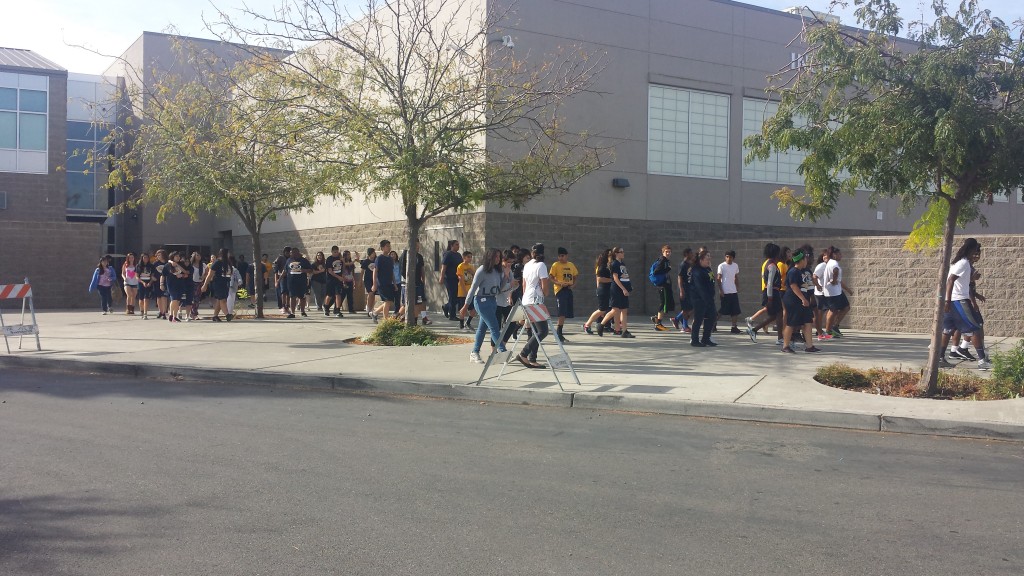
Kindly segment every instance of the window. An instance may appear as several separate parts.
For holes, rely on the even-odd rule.
[[[698,91],[651,85],[649,89],[648,148],[648,169],[649,173],[722,179],[728,179],[728,144],[729,96]]]
[[[803,177],[797,173],[797,169],[806,157],[806,153],[798,150],[791,150],[786,152],[774,153],[766,160],[756,159],[743,166],[742,177],[745,181],[800,185],[804,184]],[[760,133],[765,119],[772,117],[778,111],[778,104],[774,102],[744,98],[743,103],[743,138]],[[749,153],[749,149],[744,145],[744,158]]]
[[[10,73],[0,73],[0,163],[5,171],[28,173],[48,173],[48,154],[48,78],[44,76]]]

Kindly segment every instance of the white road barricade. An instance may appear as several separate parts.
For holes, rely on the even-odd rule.
[[[22,309],[21,320],[19,324],[7,325],[3,316],[2,306],[0,306],[0,321],[7,351],[11,352],[8,339],[15,336],[19,337],[19,345],[17,349],[21,349],[23,336],[34,335],[37,343],[37,351],[41,351],[41,345],[39,337],[39,329],[35,317],[31,286],[27,277],[23,284],[0,284],[0,304],[3,300],[14,299],[22,299]],[[31,324],[25,324],[26,312],[30,312]]]

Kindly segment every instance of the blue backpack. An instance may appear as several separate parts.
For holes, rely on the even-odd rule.
[[[650,282],[655,286],[659,287],[664,285],[668,278],[668,271],[661,269],[661,258],[659,258],[650,266],[648,277]]]

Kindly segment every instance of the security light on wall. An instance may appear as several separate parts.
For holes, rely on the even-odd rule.
[[[613,178],[612,182],[613,188],[624,189],[630,187],[630,183],[628,179],[624,178]]]
[[[493,39],[489,41],[492,43],[497,42],[501,42],[503,48],[514,49],[515,45],[511,35],[504,35],[499,39]]]

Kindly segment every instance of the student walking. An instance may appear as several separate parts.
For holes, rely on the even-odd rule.
[[[649,271],[649,281],[657,288],[659,297],[657,314],[650,318],[656,331],[667,331],[670,329],[662,324],[663,318],[676,310],[672,292],[671,275],[672,266],[670,260],[672,251],[670,246],[666,244],[661,247],[661,253],[659,257],[652,265]]]
[[[157,319],[166,319],[168,307],[168,295],[164,275],[164,271],[167,265],[167,252],[163,249],[158,249],[155,254],[156,258],[154,264],[155,293],[158,309],[158,314]]]
[[[438,279],[439,283],[445,288],[448,300],[446,304],[442,306],[445,316],[452,321],[458,320],[458,303],[459,279],[457,268],[463,262],[463,257],[460,253],[460,243],[455,239],[449,240],[447,249],[443,254]]]
[[[190,258],[191,270],[191,288],[192,302],[188,319],[199,320],[199,305],[202,299],[202,291],[201,289],[207,266],[199,252],[193,252]]]
[[[288,290],[288,273],[286,265],[292,253],[292,248],[287,245],[273,263],[274,284],[278,300],[278,307],[282,314],[291,314],[294,318],[294,310],[290,309],[290,298]]]
[[[139,284],[139,280],[135,253],[129,252],[122,266],[122,276],[124,283],[124,289],[126,296],[126,309],[125,313],[128,315],[134,315],[138,292]]]
[[[376,266],[377,255],[375,248],[369,247],[366,252],[366,258],[360,261],[363,281],[365,292],[365,310],[368,317],[374,318],[376,294],[374,287],[374,273]]]
[[[680,305],[680,312],[673,319],[673,324],[675,328],[685,333],[691,333],[689,322],[692,316],[693,306],[692,300],[690,296],[690,286],[691,270],[694,263],[694,254],[692,249],[688,247],[684,249],[682,254],[683,258],[681,262],[677,279]]]
[[[588,334],[594,333],[591,327],[594,322],[600,322],[611,309],[610,301],[611,295],[611,285],[612,281],[611,272],[609,267],[612,259],[612,249],[604,249],[595,260],[595,274],[597,303],[597,309],[593,311],[583,327],[584,332]]]
[[[849,302],[846,295],[849,291],[842,279],[842,269],[840,263],[842,259],[842,253],[840,249],[835,247],[830,247],[829,259],[825,271],[826,281],[822,288],[827,300],[826,333],[834,338],[842,338],[842,334],[839,328],[841,322],[849,310]]]
[[[763,253],[765,260],[762,266],[762,308],[751,317],[746,318],[747,333],[751,340],[756,342],[757,332],[762,328],[774,322],[781,312],[782,306],[780,289],[783,281],[779,274],[777,263],[781,253],[780,246],[770,242],[765,245]]]
[[[813,343],[811,336],[811,328],[813,320],[813,313],[812,309],[814,285],[813,280],[813,273],[808,269],[809,259],[814,250],[809,246],[805,246],[792,254],[792,264],[787,271],[785,282],[788,288],[783,294],[782,299],[785,310],[786,326],[784,327],[782,352],[793,353],[792,343],[796,330],[803,333],[806,352],[812,353],[820,351]]]
[[[715,304],[713,272],[711,268],[711,254],[705,250],[701,250],[696,257],[696,262],[690,271],[691,281],[690,285],[693,308],[693,319],[690,344],[694,347],[714,347],[718,345],[710,339],[714,322]],[[703,335],[699,334],[703,325]]]
[[[475,267],[473,263],[473,253],[469,251],[464,251],[462,255],[463,261],[457,266],[456,270],[458,281],[456,306],[458,310],[468,307],[468,316],[463,313],[459,313],[460,326],[460,330],[472,330],[472,320],[475,314],[474,303],[467,299],[467,294],[473,278],[475,274]]]
[[[110,264],[112,258],[108,255],[102,257],[99,261],[92,277],[88,292],[96,291],[100,294],[102,315],[106,315],[112,313],[112,288],[116,281],[116,274]]]
[[[826,334],[823,327],[826,310],[824,309],[825,299],[823,290],[825,279],[825,272],[829,258],[828,256],[829,250],[823,250],[820,255],[818,261],[813,269],[812,278],[815,285],[814,294],[814,300],[815,304],[813,307],[814,319],[815,337],[820,341],[831,339],[830,335]]]
[[[188,292],[191,287],[191,276],[190,269],[187,270],[183,264],[184,256],[180,251],[173,251],[169,256],[163,275],[165,288],[169,296],[169,307],[167,315],[167,320],[173,323],[181,322],[179,315],[182,304],[191,305],[191,300],[188,296]]]
[[[598,325],[598,335],[602,336],[608,324],[617,319],[621,329],[621,338],[636,338],[628,330],[628,320],[629,296],[632,291],[632,286],[627,268],[623,263],[625,252],[621,247],[615,247],[612,254],[613,258],[609,266],[612,278],[610,303],[611,310]]]
[[[229,258],[230,254],[227,249],[223,248],[219,251],[217,260],[209,266],[201,289],[204,293],[212,288],[211,293],[214,299],[214,308],[212,320],[218,322],[222,321],[218,314],[223,311],[226,320],[230,321],[227,310],[227,300],[232,273]],[[279,280],[278,285],[285,281]]]
[[[945,311],[943,321],[943,335],[941,347],[941,364],[949,365],[945,358],[946,349],[954,332],[958,331],[972,342],[977,350],[979,370],[987,370],[992,367],[985,350],[983,323],[979,311],[973,303],[970,285],[974,275],[973,265],[980,260],[981,246],[975,238],[967,238],[952,259],[945,289]]]
[[[483,363],[480,353],[485,333],[490,330],[492,346],[496,347],[499,352],[505,352],[504,343],[501,338],[501,331],[497,311],[498,304],[497,299],[502,290],[504,273],[502,263],[502,254],[500,250],[492,248],[486,251],[482,265],[475,270],[473,279],[467,293],[467,300],[472,299],[475,308],[481,319],[476,331],[473,347],[470,356],[470,362]],[[465,316],[470,303],[466,302],[459,311],[459,316]]]
[[[716,276],[718,281],[721,303],[718,315],[731,317],[731,333],[740,335],[741,331],[737,324],[741,312],[738,293],[738,278],[739,266],[735,261],[736,251],[730,250],[725,253],[725,260],[718,265]]]
[[[148,320],[148,303],[149,299],[155,296],[154,283],[154,272],[149,253],[143,252],[140,257],[140,262],[136,269],[139,280],[138,299],[142,320]]]
[[[539,243],[533,245],[531,251],[532,259],[523,267],[523,292],[522,301],[524,305],[543,305],[549,281],[548,269],[544,264],[544,245]],[[536,363],[540,343],[547,335],[549,331],[547,319],[535,323],[538,332],[531,335],[529,340],[517,358],[526,368],[543,368],[546,366]]]
[[[290,299],[290,306],[287,318],[294,318],[297,309],[303,317],[308,317],[306,310],[307,303],[306,296],[309,288],[308,283],[308,275],[313,271],[310,261],[304,257],[298,248],[292,248],[291,257],[286,261],[285,268],[287,272],[286,288]]]
[[[557,261],[550,266],[549,275],[554,287],[558,313],[556,336],[561,342],[566,343],[563,331],[565,320],[574,318],[574,296],[573,289],[579,274],[575,265],[568,260],[568,250],[560,246],[557,250]]]
[[[310,290],[315,300],[318,312],[330,307],[325,301],[327,274],[327,264],[325,256],[322,251],[318,251],[315,255],[312,265],[312,272],[310,276]]]

